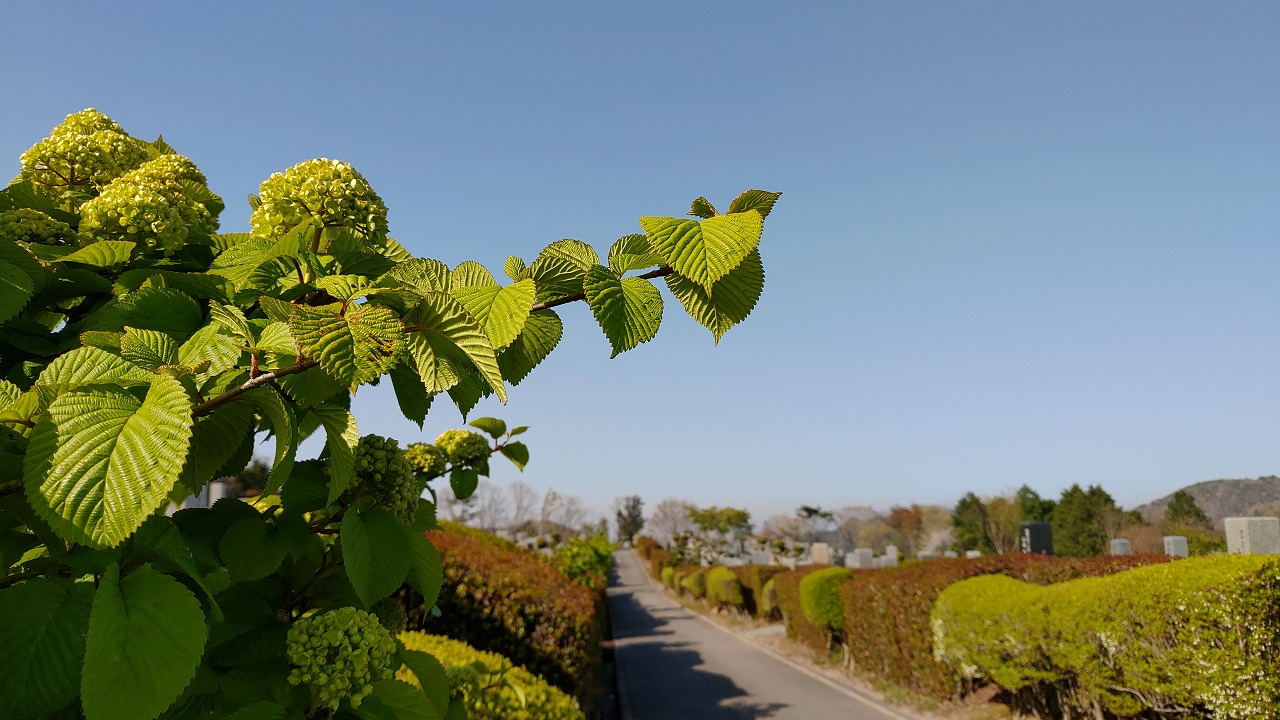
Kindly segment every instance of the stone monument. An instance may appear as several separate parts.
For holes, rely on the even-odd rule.
[[[1115,556],[1128,555],[1132,555],[1132,545],[1130,540],[1123,538],[1117,538],[1110,541],[1110,555]]]
[[[1165,554],[1172,557],[1185,558],[1189,557],[1188,539],[1184,536],[1167,536],[1163,538]]]
[[[1225,519],[1225,530],[1229,554],[1280,554],[1280,517],[1239,517]]]

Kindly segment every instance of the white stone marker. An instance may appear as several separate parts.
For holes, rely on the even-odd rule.
[[[1185,558],[1189,557],[1188,539],[1184,536],[1167,536],[1163,538],[1165,554],[1172,557]]]
[[[965,557],[969,559],[973,559],[982,557],[982,552],[978,550],[970,550],[965,552]]]
[[[831,564],[831,558],[830,547],[827,543],[819,542],[814,542],[810,549],[812,564]]]
[[[856,548],[846,559],[847,567],[853,568],[868,569],[875,567],[874,556],[874,551],[870,548]]]
[[[1110,555],[1115,556],[1128,555],[1132,555],[1132,545],[1130,540],[1122,538],[1117,538],[1110,541]]]
[[[1280,554],[1280,518],[1274,517],[1225,518],[1225,531],[1229,554]]]

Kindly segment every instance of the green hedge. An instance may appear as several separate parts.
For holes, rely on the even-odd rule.
[[[942,591],[933,612],[936,657],[960,675],[989,679],[1040,706],[1082,712],[1102,710],[1119,718],[1161,713],[1226,720],[1280,720],[1280,565],[1266,556],[1230,556],[1193,559],[1131,570],[1108,577],[1080,579],[1043,588],[1006,577],[980,577],[958,583]]]
[[[706,572],[703,568],[698,568],[684,573],[680,580],[680,588],[687,594],[696,599],[701,599],[706,597],[707,586],[706,581]]]
[[[842,630],[843,618],[843,607],[839,592],[840,583],[853,575],[853,571],[843,567],[828,567],[809,574],[802,578],[798,587],[801,610],[808,622],[834,633]]]
[[[470,720],[585,720],[585,716],[574,699],[541,678],[514,664],[503,655],[478,650],[460,641],[420,632],[406,632],[398,636],[407,649],[427,652],[441,662],[450,678],[451,700],[465,708]],[[418,684],[417,678],[405,667],[398,674],[399,679]],[[478,677],[472,664],[479,662],[491,672]]]
[[[742,589],[744,609],[752,615],[768,619],[769,614],[761,612],[761,596],[766,583],[775,575],[788,569],[782,566],[768,565],[746,565],[729,568],[738,579]]]
[[[731,607],[741,610],[744,606],[744,597],[741,583],[731,569],[723,566],[719,566],[708,571],[706,575],[706,598],[718,607]]]
[[[553,563],[566,577],[592,590],[602,592],[607,588],[609,576],[613,568],[613,553],[615,548],[604,535],[598,534],[588,539],[572,538],[555,549],[553,555]]]
[[[1045,584],[1092,576],[1104,576],[1135,567],[1169,561],[1164,555],[1137,555],[1080,559],[1070,559],[1021,554],[985,556],[975,559],[940,559],[917,564],[858,573],[841,584],[840,591],[844,612],[843,637],[849,651],[848,662],[856,671],[875,676],[908,690],[937,699],[948,699],[958,694],[962,685],[956,674],[934,660],[930,618],[934,602],[945,587],[966,578],[984,575],[1001,574],[1036,584]]]
[[[777,586],[774,578],[771,577],[764,585],[757,596],[757,610],[756,615],[762,619],[771,620],[780,619],[781,613],[778,605],[777,590]]]
[[[675,589],[674,576],[674,568],[668,566],[661,569],[661,581],[664,586],[671,589]]]
[[[482,650],[500,653],[578,699],[589,711],[599,695],[601,648],[605,608],[603,594],[574,583],[538,554],[518,548],[508,549],[473,532],[443,529],[426,533],[443,557],[444,585],[437,603],[442,615],[436,619],[411,591],[401,590],[410,616],[409,629],[449,636]]]
[[[800,584],[804,578],[810,574],[831,567],[826,565],[803,566],[777,574],[769,581],[775,585],[777,608],[781,614],[788,637],[825,652],[829,639],[829,631],[815,625],[806,618],[800,599]]]

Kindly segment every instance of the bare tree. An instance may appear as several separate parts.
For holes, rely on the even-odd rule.
[[[546,535],[552,533],[552,525],[556,522],[556,518],[560,511],[560,507],[563,503],[563,497],[556,491],[550,487],[543,497],[539,513],[539,534]]]
[[[688,511],[691,505],[687,500],[674,498],[666,498],[656,505],[647,525],[650,529],[650,534],[665,545],[669,545],[676,536],[688,534],[695,528],[689,518]]]
[[[536,518],[540,499],[535,489],[527,483],[518,480],[508,484],[507,491],[510,502],[510,523],[513,531],[519,532],[531,530],[532,521]]]
[[[1018,502],[1011,496],[996,496],[985,501],[984,529],[994,548],[996,553],[1001,554],[1014,552],[1019,548],[1021,508]]]
[[[437,491],[438,497],[438,510],[445,519],[464,524],[469,524],[475,515],[477,498],[474,494],[465,500],[460,500],[454,495],[450,486],[446,485]]]
[[[510,506],[506,492],[498,486],[486,480],[481,480],[473,496],[475,501],[473,523],[477,527],[492,533],[507,526],[510,520]]]
[[[764,538],[786,540],[798,543],[806,534],[801,519],[794,516],[780,515],[773,515],[762,522],[760,534]]]

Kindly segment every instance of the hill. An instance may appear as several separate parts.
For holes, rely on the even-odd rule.
[[[1197,503],[1214,522],[1216,527],[1221,527],[1223,518],[1241,516],[1280,515],[1280,477],[1265,476],[1253,479],[1220,479],[1201,482],[1182,488],[1193,496]],[[1162,519],[1172,494],[1140,506],[1137,508],[1148,521],[1154,522]]]

